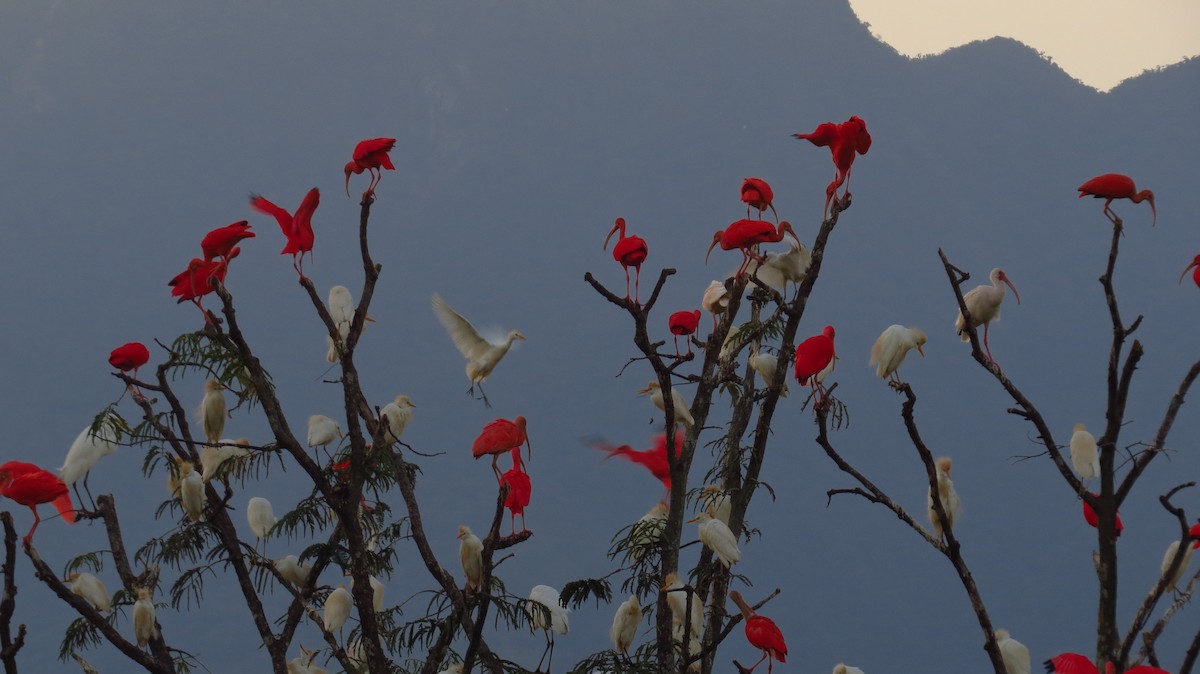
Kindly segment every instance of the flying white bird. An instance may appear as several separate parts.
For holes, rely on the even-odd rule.
[[[751,348],[748,363],[753,370],[758,374],[765,386],[769,386],[771,381],[778,367],[778,359],[775,355],[761,352],[759,344],[755,343]],[[787,378],[785,374],[783,382],[782,396],[787,396],[788,392]]]
[[[223,472],[222,467],[231,460],[240,460],[250,455],[248,438],[240,438],[236,440],[221,439],[217,445],[206,445],[202,448],[200,453],[202,468],[202,481],[206,483]]]
[[[413,414],[412,410],[415,406],[407,395],[397,395],[393,402],[385,405],[381,411],[381,416],[387,421],[387,434],[384,441],[391,443],[399,441],[407,425],[412,418]]]
[[[635,637],[643,614],[640,604],[636,595],[631,595],[626,601],[620,604],[615,614],[610,632],[610,636],[617,651],[626,655]]]
[[[256,538],[264,540],[264,549],[266,540],[277,521],[270,501],[262,497],[253,497],[249,499],[246,511],[247,519],[250,528]]]
[[[703,544],[710,549],[727,569],[733,564],[740,560],[740,551],[738,547],[736,538],[726,524],[715,517],[712,509],[702,512],[688,522],[698,522],[699,537]]]
[[[338,587],[327,596],[323,609],[323,621],[324,629],[328,632],[340,631],[348,619],[352,604],[352,597],[343,584]]]
[[[717,326],[717,314],[723,313],[727,311],[730,300],[728,290],[722,281],[713,280],[703,294],[701,304],[702,308],[712,315],[714,324],[714,330]]]
[[[1006,274],[1001,268],[994,268],[989,275],[991,285],[980,285],[967,292],[963,297],[964,303],[972,318],[971,327],[975,328],[982,324],[984,328],[984,345],[989,359],[994,363],[988,344],[988,333],[990,322],[1000,318],[1000,306],[1005,294],[1004,285],[1010,287],[1020,304],[1019,293]],[[965,343],[970,338],[966,333],[966,325],[961,311],[959,311],[955,323],[955,329]]]
[[[876,365],[876,373],[879,378],[884,379],[890,378],[894,381],[899,382],[898,368],[903,361],[909,350],[915,348],[921,356],[925,356],[922,347],[927,341],[926,335],[920,330],[915,328],[908,328],[897,324],[887,327],[877,339],[872,347],[869,365]]]
[[[98,611],[108,612],[112,610],[110,596],[102,581],[92,574],[85,572],[72,572],[64,582],[69,583],[72,592],[84,599],[95,607]]]
[[[1008,674],[1031,674],[1031,661],[1030,654],[1026,646],[1020,642],[1013,639],[1005,629],[996,629],[995,633],[996,641]]]
[[[85,490],[90,494],[87,484],[90,471],[102,458],[115,452],[117,439],[108,424],[110,417],[106,417],[94,435],[90,424],[79,434],[70,447],[59,473],[60,480],[67,486],[73,486],[81,476],[84,481]],[[76,498],[80,497],[76,486]]]
[[[460,559],[467,581],[467,589],[476,590],[481,587],[483,574],[483,566],[482,555],[483,545],[481,540],[466,525],[459,527],[457,538],[460,540]]]
[[[493,343],[484,339],[470,322],[451,308],[436,292],[432,297],[432,307],[439,320],[444,326],[456,347],[467,360],[466,373],[472,385],[468,393],[474,396],[474,391],[477,386],[485,403],[490,409],[490,404],[482,387],[483,383],[511,347],[515,340],[525,340],[524,336],[517,330],[511,330],[503,341]]]
[[[947,517],[948,523],[952,527],[962,508],[961,502],[950,477],[952,463],[952,459],[948,457],[941,457],[936,460],[937,493]],[[943,537],[942,525],[934,508],[934,495],[931,488],[927,497],[927,514],[937,537]]]
[[[1074,427],[1070,442],[1070,457],[1074,468],[1080,479],[1085,482],[1100,474],[1099,457],[1095,438],[1085,427],[1083,423],[1078,423]]]
[[[190,521],[195,522],[201,521],[206,503],[205,487],[200,474],[195,471],[192,463],[181,460],[178,464],[178,496],[181,504]]]
[[[291,554],[274,561],[275,568],[284,579],[295,585],[303,585],[307,583],[312,569],[312,565],[307,563],[301,563],[297,556]]]
[[[222,391],[224,387],[216,380],[208,380],[205,385],[205,393],[197,414],[208,442],[213,443],[218,442],[224,430],[227,413],[227,406]]]
[[[158,637],[158,630],[156,624],[156,614],[150,588],[141,587],[137,592],[138,598],[133,605],[133,621],[135,638],[139,647],[145,647],[154,638]]]
[[[672,387],[672,398],[676,423],[682,424],[689,428],[695,424],[687,404],[677,388]],[[665,412],[665,405],[664,398],[659,381],[650,381],[646,388],[638,391],[640,395],[649,395],[651,401],[657,409]]]

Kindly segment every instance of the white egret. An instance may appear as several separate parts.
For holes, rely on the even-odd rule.
[[[620,604],[615,614],[610,632],[610,636],[617,651],[623,654],[627,654],[635,636],[643,614],[640,604],[636,595],[631,595],[626,601]]]
[[[205,487],[200,474],[195,471],[192,463],[181,460],[178,464],[178,496],[181,504],[190,521],[195,522],[201,521],[206,503]]]
[[[751,348],[748,363],[753,370],[759,375],[763,382],[764,386],[769,386],[778,368],[778,359],[775,355],[761,352],[759,344],[755,343]],[[781,396],[787,396],[788,392],[787,378],[785,373],[783,386]]]
[[[688,406],[677,388],[672,387],[672,398],[676,423],[681,424],[689,428],[694,425],[694,419],[691,414]],[[646,388],[637,392],[641,395],[649,395],[651,401],[657,409],[665,412],[665,405],[664,398],[659,381],[650,381]]]
[[[351,325],[354,319],[355,307],[351,293],[344,285],[334,285],[329,291],[327,305],[331,318],[338,332],[339,339],[337,344],[326,334],[328,347],[327,360],[331,363],[336,363],[340,359],[339,348],[344,348],[349,335]],[[369,315],[363,319],[368,322],[375,322]]]
[[[457,537],[460,541],[460,559],[467,581],[467,589],[476,590],[481,587],[483,575],[483,566],[482,555],[483,545],[481,540],[466,525],[459,527]]]
[[[343,437],[343,433],[337,421],[325,415],[311,415],[308,422],[307,446],[312,447],[323,447]]]
[[[257,538],[263,540],[265,549],[265,542],[277,521],[271,503],[264,497],[253,497],[249,499],[246,511],[247,519],[251,530]]]
[[[567,609],[561,604],[558,591],[551,586],[543,585],[537,585],[532,588],[524,610],[529,616],[533,629],[544,629],[548,640],[547,649],[539,661],[536,671],[541,671],[541,665],[548,652],[552,662],[554,643],[554,633],[566,635],[569,629]],[[549,623],[548,624],[546,612],[533,605],[538,604],[548,611]]]
[[[383,601],[386,588],[382,582],[376,577],[372,575],[368,577],[369,584],[372,589],[372,607],[375,612],[380,612],[383,608]],[[354,587],[354,582],[351,574],[347,573],[346,576],[351,577],[350,586],[351,592]]]
[[[1184,541],[1186,548],[1179,566],[1174,575],[1170,580],[1167,587],[1173,591],[1177,590],[1177,585],[1190,565],[1195,548],[1200,545],[1200,539],[1194,543],[1189,539]],[[1161,567],[1161,571],[1164,576],[1169,570],[1171,563],[1177,552],[1181,542],[1177,540],[1171,543],[1167,549],[1162,561]]]
[[[224,388],[218,380],[208,380],[205,385],[205,393],[197,413],[205,436],[210,443],[217,443],[224,430],[227,413],[227,405],[222,392]]]
[[[703,634],[703,604],[699,597],[687,586],[680,580],[677,573],[671,572],[666,575],[664,580],[663,591],[667,593],[667,602],[672,614],[672,621],[677,630],[676,640],[681,640],[685,623],[692,638],[700,638]],[[690,615],[688,608],[690,598]]]
[[[316,657],[321,651],[314,649],[310,650],[300,645],[301,655],[288,662],[287,669],[287,674],[325,674],[325,670],[318,668],[314,668],[313,664]]]
[[[701,304],[702,308],[712,315],[714,324],[714,330],[717,326],[717,314],[726,312],[730,301],[728,289],[722,281],[713,280],[703,294]]]
[[[109,424],[112,417],[106,416],[93,435],[91,424],[84,428],[71,445],[62,466],[59,470],[59,477],[66,486],[75,486],[76,497],[79,498],[76,482],[79,478],[83,478],[85,490],[90,495],[87,482],[91,470],[102,458],[115,452],[117,448],[117,439]]]
[[[202,468],[202,480],[206,483],[219,474],[228,473],[228,470],[222,470],[226,463],[235,460],[239,461],[250,455],[248,438],[240,438],[236,440],[221,439],[218,444],[205,445],[200,453]]]
[[[629,538],[629,545],[630,553],[635,560],[640,560],[649,548],[657,544],[661,538],[665,529],[668,509],[666,503],[658,502],[632,526]]]
[[[323,624],[325,631],[332,633],[341,630],[349,616],[352,604],[352,597],[343,584],[338,587],[327,596],[323,609]]]
[[[1031,658],[1027,647],[1010,636],[1008,630],[998,628],[995,632],[995,638],[1008,674],[1031,674]]]
[[[110,596],[102,581],[92,574],[85,572],[72,572],[64,582],[69,583],[72,592],[84,599],[95,607],[98,611],[108,612],[112,610]]]
[[[856,667],[848,666],[842,663],[838,663],[833,669],[832,674],[866,674],[862,669]],[[1010,669],[1009,674],[1013,674]]]
[[[436,292],[432,297],[432,307],[439,320],[444,326],[456,347],[467,360],[466,373],[472,385],[468,392],[472,396],[477,386],[486,405],[491,407],[481,385],[511,347],[515,340],[525,340],[524,336],[517,330],[511,330],[503,341],[493,343],[485,340],[470,322],[451,308]]]
[[[915,348],[921,356],[925,356],[922,347],[927,341],[926,335],[921,330],[894,324],[885,329],[877,339],[872,347],[869,364],[876,365],[876,375],[882,379],[890,379],[899,383],[898,368],[905,358],[908,351]]]
[[[737,539],[725,523],[715,517],[713,511],[710,509],[700,513],[688,522],[697,522],[699,531],[699,537],[703,544],[710,549],[727,569],[734,563],[738,563],[741,554],[737,544]]]
[[[352,666],[354,672],[362,672],[366,671],[367,657],[360,638],[356,638],[346,649],[346,655]]]
[[[462,674],[463,666],[460,662],[449,666],[445,669],[437,673],[439,674]]]
[[[381,416],[386,420],[387,428],[386,442],[391,443],[399,441],[407,424],[411,420],[413,415],[412,410],[415,406],[407,395],[397,395],[393,402],[386,405],[381,411]]]
[[[990,322],[1000,318],[1000,307],[1005,295],[1004,284],[1012,289],[1018,303],[1020,303],[1019,293],[1006,274],[1001,268],[994,268],[989,275],[991,285],[980,285],[967,292],[963,297],[964,303],[972,318],[970,327],[977,328],[981,323],[984,327],[983,342],[989,359],[994,363],[988,344],[988,331]],[[955,323],[955,329],[964,342],[969,341],[962,312],[959,310]]]
[[[156,614],[150,588],[141,587],[137,592],[138,597],[133,606],[133,622],[135,638],[139,647],[146,647],[152,638],[157,638],[158,634],[156,623]]]
[[[962,508],[961,501],[950,478],[952,459],[948,457],[941,457],[936,460],[937,493],[947,517],[948,524],[952,527]],[[943,528],[934,508],[934,495],[931,488],[927,497],[927,514],[937,537],[943,537]]]
[[[811,254],[805,246],[792,236],[785,236],[784,241],[788,246],[788,250],[784,252],[771,251],[766,253],[764,261],[760,264],[756,261],[752,261],[751,265],[747,267],[747,271],[753,274],[766,285],[786,293],[788,281],[794,284],[801,283],[811,263]]]
[[[715,485],[706,485],[700,496],[702,504],[705,510],[709,511],[716,519],[728,525],[732,503],[731,495],[729,491],[724,490]]]
[[[1086,428],[1084,424],[1079,423],[1074,426],[1070,442],[1070,456],[1072,464],[1080,479],[1086,482],[1100,474],[1099,458],[1096,439]]]
[[[284,557],[274,561],[275,568],[284,579],[293,584],[298,586],[306,584],[311,573],[312,565],[307,563],[302,563],[296,555],[288,555]]]

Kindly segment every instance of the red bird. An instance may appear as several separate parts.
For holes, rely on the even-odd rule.
[[[133,377],[137,378],[137,370],[148,362],[150,354],[146,346],[139,342],[130,342],[116,348],[110,353],[109,362],[111,366],[123,372],[133,372]]]
[[[365,170],[369,172],[371,176],[369,186],[364,195],[371,195],[381,179],[383,169],[394,170],[395,168],[388,154],[395,147],[396,138],[376,138],[361,141],[355,147],[352,160],[344,166],[346,191],[349,198],[349,180],[352,173],[356,175],[360,174]]]
[[[678,336],[689,336],[695,333],[698,328],[701,313],[699,309],[692,311],[681,311],[673,313],[669,316],[668,322],[670,330],[675,337],[675,341],[676,355],[679,356],[678,347]],[[692,352],[690,340],[687,340],[688,350],[689,355]]]
[[[215,258],[219,257],[227,262],[233,248],[241,241],[248,238],[253,238],[257,235],[251,231],[247,221],[243,220],[232,224],[212,230],[200,241],[206,262],[210,262]]]
[[[1200,288],[1200,255],[1196,255],[1190,264],[1185,269],[1181,275],[1179,281],[1180,284],[1188,271],[1194,268],[1193,276],[1193,282]]]
[[[1098,515],[1089,503],[1083,499],[1083,514],[1086,522],[1094,528],[1098,528]],[[1116,537],[1119,538],[1123,530],[1123,525],[1118,512],[1115,518],[1115,525]],[[1098,494],[1092,492],[1092,496],[1099,498]]]
[[[10,461],[0,466],[0,494],[30,508],[34,515],[35,520],[30,530],[23,539],[25,545],[29,546],[40,519],[36,506],[43,503],[52,503],[67,523],[75,523],[75,512],[66,485],[55,475],[35,465],[17,461]]]
[[[303,280],[302,266],[305,253],[311,255],[314,243],[314,235],[311,222],[312,216],[319,204],[319,190],[314,186],[306,195],[294,215],[274,204],[260,195],[254,194],[250,195],[250,205],[255,210],[273,216],[277,221],[288,242],[280,255],[292,254],[294,268]]]
[[[626,236],[626,223],[624,218],[617,217],[613,227],[606,238],[603,249],[607,250],[607,245],[614,233],[619,233],[619,239],[614,247],[613,258],[624,267],[627,285],[625,300],[629,299],[628,284],[629,286],[628,269],[631,266],[635,268],[635,291],[634,295],[635,303],[639,305],[638,296],[640,277],[640,267],[648,255],[648,246],[642,237],[634,235]]]
[[[845,182],[846,190],[842,201],[850,197],[849,182],[851,168],[857,154],[865,155],[869,150],[872,140],[864,121],[857,116],[853,116],[839,125],[828,122],[820,124],[811,134],[792,134],[797,139],[808,140],[816,146],[829,147],[835,167],[835,179],[827,186],[825,208],[823,218],[828,211],[829,204],[838,188]]]
[[[789,222],[783,221],[776,227],[765,221],[742,219],[733,223],[723,230],[716,232],[705,259],[706,264],[712,250],[719,244],[723,250],[742,249],[743,261],[736,275],[741,276],[751,259],[762,260],[753,250],[760,243],[781,241],[785,233],[791,233],[793,237],[798,239]]]
[[[763,652],[762,657],[748,669],[747,673],[752,672],[765,659],[769,659],[768,668],[768,674],[772,671],[774,660],[786,664],[787,656],[787,647],[782,633],[773,621],[769,618],[759,615],[747,604],[738,591],[734,590],[729,593],[729,597],[738,605],[745,622],[745,634],[749,643]]]
[[[1156,224],[1156,212],[1153,192],[1149,190],[1137,191],[1133,180],[1129,177],[1121,174],[1110,173],[1098,176],[1089,180],[1077,188],[1080,193],[1079,198],[1090,195],[1096,198],[1106,199],[1103,211],[1113,223],[1117,223],[1119,219],[1110,207],[1112,200],[1120,198],[1127,198],[1136,204],[1144,200],[1148,201],[1152,209],[1153,220],[1152,225]]]
[[[503,479],[497,465],[498,456],[513,449],[519,450],[521,445],[525,444],[531,456],[531,449],[526,429],[526,419],[522,416],[517,416],[511,421],[504,419],[497,419],[487,424],[475,440],[472,447],[472,453],[475,459],[488,454],[493,456],[492,467],[496,475],[498,482]]]
[[[801,385],[808,385],[810,380],[828,366],[835,357],[834,341],[835,333],[833,326],[826,326],[823,330],[822,334],[811,337],[802,342],[796,347],[794,371],[796,378]],[[819,387],[819,381],[813,384]]]
[[[512,532],[515,536],[515,519],[518,514],[522,517],[522,533],[528,530],[525,524],[524,511],[525,507],[529,505],[531,498],[531,481],[524,469],[519,446],[510,449],[513,462],[513,467],[501,476],[501,485],[508,485],[509,490],[503,505],[510,511],[512,526]]]
[[[170,296],[178,298],[177,303],[192,301],[204,314],[206,322],[210,320],[208,314],[202,306],[202,297],[214,291],[214,287],[210,281],[214,278],[223,285],[228,269],[228,261],[240,255],[240,248],[234,247],[224,261],[207,261],[197,258],[193,258],[186,269],[171,279],[167,284],[172,288]]]
[[[741,189],[741,200],[747,204],[747,216],[749,216],[749,209],[752,207],[758,210],[760,216],[765,209],[770,208],[778,221],[778,215],[773,205],[773,191],[767,182],[759,178],[748,177],[744,179]]]
[[[653,438],[654,446],[646,450],[635,450],[629,445],[614,447],[602,441],[593,443],[594,447],[607,453],[605,460],[614,456],[618,456],[643,466],[657,479],[661,482],[669,495],[672,484],[667,455],[666,434],[658,434]],[[674,452],[677,459],[685,437],[681,430],[675,433]]]
[[[1074,653],[1063,653],[1043,662],[1048,674],[1098,674],[1098,670],[1090,659],[1082,655]],[[1170,674],[1166,670],[1144,665],[1133,667],[1125,670],[1126,674]],[[1115,668],[1112,663],[1106,663],[1105,668],[1106,674],[1113,674]]]

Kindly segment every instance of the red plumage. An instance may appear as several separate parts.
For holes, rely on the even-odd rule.
[[[595,442],[593,446],[607,453],[606,459],[617,456],[643,466],[657,479],[661,482],[668,493],[671,489],[672,483],[667,455],[666,433],[655,435],[653,439],[654,446],[646,450],[636,450],[627,445],[616,447],[603,442]],[[677,459],[685,437],[683,431],[677,431],[675,435],[674,452]]]
[[[618,216],[613,227],[606,238],[603,249],[607,249],[608,243],[614,234],[619,232],[618,240],[614,247],[613,254],[614,260],[621,264],[625,271],[627,286],[625,300],[629,299],[629,279],[628,268],[632,266],[635,270],[635,303],[638,303],[638,292],[640,284],[640,267],[648,255],[648,247],[646,242],[642,237],[635,235],[626,235],[626,220]]]
[[[56,475],[33,464],[16,461],[10,461],[0,466],[0,494],[31,509],[35,518],[34,524],[23,539],[26,545],[30,545],[34,533],[40,521],[36,506],[43,503],[52,503],[66,523],[75,523],[75,511],[66,486]]]
[[[524,416],[517,416],[511,421],[504,419],[497,419],[490,422],[484,427],[473,443],[472,450],[472,455],[476,459],[489,454],[493,456],[492,466],[499,482],[502,477],[497,465],[498,456],[513,449],[518,450],[524,443],[531,453],[531,448],[526,430],[527,422]]]
[[[1098,514],[1086,500],[1083,500],[1083,514],[1086,522],[1094,528],[1098,528]],[[1123,524],[1118,512],[1115,518],[1115,527],[1116,537],[1119,538],[1123,530]],[[1092,495],[1099,499],[1099,494],[1093,493]]]
[[[215,257],[228,258],[232,250],[241,241],[248,238],[253,238],[257,235],[251,230],[247,220],[243,220],[210,231],[201,241],[201,245],[206,261],[212,261]]]
[[[760,259],[752,250],[760,243],[781,241],[785,233],[790,233],[798,239],[789,222],[783,221],[777,226],[762,220],[743,219],[734,222],[724,229],[715,233],[705,259],[706,264],[713,249],[718,245],[724,250],[742,249],[743,261],[737,272],[737,276],[741,275],[752,259]]]
[[[396,138],[375,138],[361,141],[357,144],[353,152],[352,161],[348,162],[344,168],[347,196],[349,196],[348,183],[351,174],[361,174],[364,170],[370,172],[371,178],[368,188],[364,194],[371,195],[381,179],[382,170],[394,170],[395,168],[388,153],[395,148]]]
[[[273,216],[277,221],[287,241],[280,255],[292,254],[293,258],[293,265],[302,279],[303,277],[302,266],[305,253],[311,254],[315,239],[311,222],[312,216],[319,205],[320,197],[318,188],[314,187],[308,191],[301,204],[296,210],[294,215],[261,196],[256,194],[250,195],[250,205],[256,211]]]
[[[520,454],[520,446],[510,449],[514,464],[513,467],[502,475],[500,480],[502,485],[508,485],[509,490],[503,505],[509,510],[512,523],[512,531],[515,535],[515,519],[518,514],[522,517],[523,532],[527,530],[525,524],[524,513],[525,507],[529,505],[531,498],[531,479],[524,469]]]
[[[171,296],[178,298],[177,302],[192,301],[203,311],[199,299],[215,290],[211,282],[214,278],[223,284],[228,270],[228,262],[240,254],[240,248],[235,247],[223,261],[206,261],[199,258],[193,258],[189,263],[187,269],[173,277],[168,284],[172,289]]]
[[[827,367],[835,355],[834,343],[835,331],[832,326],[826,326],[821,334],[809,338],[802,342],[796,347],[794,371],[796,378],[801,385],[807,385],[811,377],[817,374]]]
[[[745,635],[751,645],[764,651],[767,656],[782,663],[786,663],[788,650],[783,635],[775,623],[770,618],[756,615],[747,620],[745,624]]]
[[[826,187],[826,198],[823,218],[827,212],[829,204],[838,188],[845,184],[846,188],[845,196],[849,197],[849,181],[852,165],[857,155],[866,155],[872,143],[872,139],[863,120],[856,116],[851,116],[847,121],[840,124],[828,122],[820,124],[811,134],[792,134],[795,138],[807,140],[819,147],[829,147],[835,167],[835,179]]]
[[[1152,225],[1156,224],[1156,210],[1153,191],[1147,190],[1137,191],[1133,180],[1128,176],[1121,174],[1109,173],[1092,178],[1078,187],[1080,198],[1087,196],[1106,199],[1103,212],[1112,220],[1116,221],[1117,217],[1110,207],[1112,200],[1120,198],[1128,198],[1134,203],[1139,203],[1144,200],[1149,202],[1152,209],[1153,220]]]
[[[118,347],[111,352],[108,361],[112,367],[124,372],[134,371],[134,378],[138,368],[148,362],[150,354],[146,346],[139,342],[130,342]]]
[[[761,212],[769,208],[775,213],[773,203],[773,191],[767,182],[759,178],[749,177],[744,179],[741,189],[741,200],[749,206]]]
[[[1192,261],[1180,276],[1179,282],[1181,283],[1188,271],[1194,269],[1192,277],[1195,284],[1200,288],[1200,255],[1196,255]]]

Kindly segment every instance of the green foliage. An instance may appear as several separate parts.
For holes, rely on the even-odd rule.
[[[64,578],[75,572],[82,570],[89,570],[95,573],[100,573],[103,569],[103,555],[112,553],[108,550],[99,550],[79,555],[69,560],[64,568],[63,576]]]
[[[70,658],[72,653],[78,650],[88,650],[100,645],[102,641],[102,637],[97,627],[93,625],[84,618],[80,617],[72,621],[65,630],[64,636],[61,642],[58,655],[59,659],[65,662]]]
[[[602,603],[609,604],[612,600],[611,584],[606,579],[595,579],[587,578],[568,582],[564,585],[560,595],[560,601],[563,605],[573,609],[578,609],[590,598],[594,599],[598,609]]]

